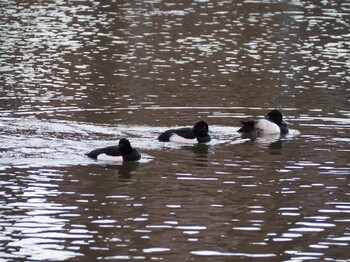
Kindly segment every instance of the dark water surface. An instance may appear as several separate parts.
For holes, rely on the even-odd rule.
[[[280,1],[276,0],[214,1],[208,0],[186,1],[55,1],[0,1],[0,260],[9,261],[77,260],[250,261],[350,261],[350,135],[350,2],[334,0]],[[243,138],[236,132],[242,120],[254,116],[261,117],[274,108],[281,109],[292,129],[287,137]],[[143,154],[141,162],[109,165],[87,159],[83,154],[94,148],[116,143],[120,137],[127,137]],[[209,123],[213,140],[207,145],[189,146],[160,143],[155,139],[161,131],[177,126],[192,126],[200,118]]]

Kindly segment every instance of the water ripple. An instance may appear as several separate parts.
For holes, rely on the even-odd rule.
[[[279,1],[271,0],[213,1],[209,0],[177,1],[55,1],[23,2],[10,0],[0,2],[2,24],[0,38],[0,214],[0,258],[11,261],[24,260],[81,260],[187,260],[224,258],[294,260],[347,260],[349,237],[348,229],[349,217],[348,187],[349,119],[349,4],[345,1]],[[291,127],[291,133],[282,139],[278,136],[248,138],[236,133],[243,119],[262,117],[273,108],[281,108]],[[124,135],[142,152],[142,159],[134,165],[106,165],[86,158],[83,153],[97,147],[113,144]],[[202,146],[188,146],[157,142],[157,134],[166,129],[192,124],[198,118],[208,120],[212,134],[212,142]]]

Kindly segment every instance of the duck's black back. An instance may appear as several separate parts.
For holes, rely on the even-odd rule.
[[[238,132],[247,133],[253,133],[255,129],[254,124],[255,126],[255,121],[253,120],[249,120],[247,121],[242,121],[243,127],[241,127],[238,131]]]
[[[103,153],[107,155],[114,156],[120,156],[121,154],[121,153],[118,146],[108,146],[110,147],[100,148],[96,149],[86,154],[88,157],[92,158],[97,159],[98,155],[103,154]]]
[[[186,128],[172,129],[168,130],[163,133],[160,136],[159,134],[158,140],[162,142],[168,142],[171,135],[175,133],[176,134],[187,139],[192,139],[196,138],[196,136],[193,132],[193,130],[192,128],[188,128],[184,127]]]

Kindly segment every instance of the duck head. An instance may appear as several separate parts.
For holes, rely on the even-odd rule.
[[[193,126],[193,130],[194,134],[198,137],[203,137],[207,135],[209,130],[208,124],[204,121],[200,121],[198,122]]]
[[[281,112],[278,110],[273,110],[271,111],[267,114],[265,118],[277,124],[278,125],[283,125],[287,126],[288,124],[289,123],[283,120],[283,116]]]
[[[132,148],[130,143],[128,139],[124,138],[122,138],[121,140],[120,138],[119,145],[119,149],[122,154],[127,154],[131,152],[132,150]]]

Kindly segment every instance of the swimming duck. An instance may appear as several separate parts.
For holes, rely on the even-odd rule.
[[[204,143],[208,142],[212,139],[211,138],[208,134],[209,129],[208,124],[204,121],[199,121],[191,128],[192,127],[187,127],[175,129],[171,129],[164,132],[160,135],[159,134],[158,140],[162,142],[169,142],[184,143],[191,144]]]
[[[124,138],[122,138],[119,142],[118,146],[111,146],[103,148],[99,148],[92,151],[86,154],[88,157],[99,160],[106,161],[120,162],[127,161],[135,161],[140,160],[141,156],[140,152],[136,149],[132,148],[130,143],[128,139]]]
[[[242,121],[243,127],[241,127],[238,131],[238,132],[264,135],[274,134],[278,134],[278,133],[283,135],[288,134],[289,130],[288,128],[288,124],[285,120],[284,122],[282,114],[279,110],[272,110],[267,114],[265,118],[261,119]]]

